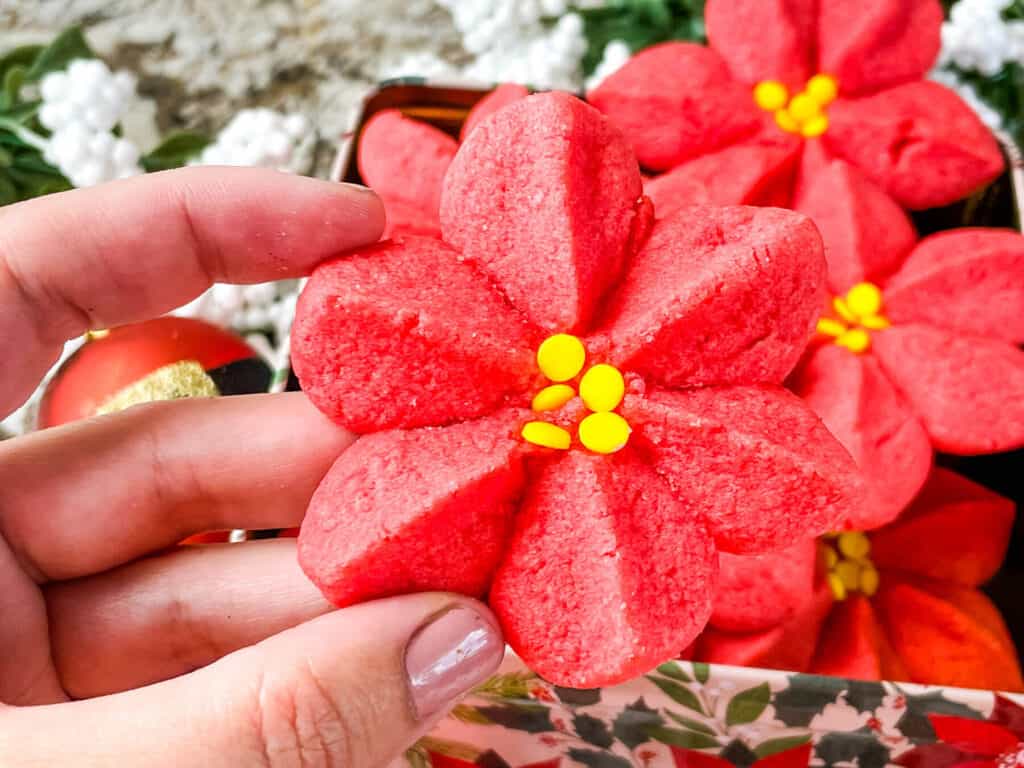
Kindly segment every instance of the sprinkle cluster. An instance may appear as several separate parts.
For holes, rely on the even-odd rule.
[[[839,87],[835,78],[826,74],[816,74],[808,81],[803,91],[791,96],[790,92],[786,85],[778,81],[768,80],[758,83],[754,89],[754,99],[759,108],[773,113],[777,124],[783,131],[801,135],[807,138],[821,137],[828,130],[829,120],[825,108],[838,97]]]
[[[592,412],[578,424],[578,437],[583,446],[597,454],[610,454],[621,450],[628,442],[631,430],[627,421],[614,410],[621,405],[625,392],[625,381],[620,371],[612,365],[601,363],[593,365],[583,373],[587,355],[585,346],[579,338],[566,334],[556,334],[546,339],[538,348],[537,361],[541,372],[553,383],[545,387],[533,398],[532,409],[539,413],[557,411],[578,395],[576,387],[569,383],[578,381],[578,394],[586,408]],[[549,422],[536,420],[527,423],[522,430],[522,438],[530,443],[558,450],[568,450],[573,442],[569,430]]]
[[[845,532],[824,537],[821,542],[821,549],[827,573],[826,579],[834,598],[838,601],[844,601],[850,593],[860,593],[869,598],[877,592],[880,581],[879,573],[870,558],[871,544],[867,536],[861,532]]]
[[[883,330],[891,325],[888,319],[882,312],[883,298],[880,289],[871,282],[862,282],[853,286],[844,297],[836,296],[831,303],[834,316],[820,318],[817,324],[818,333],[833,339],[835,344],[858,354],[865,352],[871,348],[871,331]]]

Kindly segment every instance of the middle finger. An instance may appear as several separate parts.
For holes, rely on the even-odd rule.
[[[124,412],[77,423],[0,443],[0,488],[4,494],[0,512],[0,531],[25,570],[39,582],[70,579],[106,570],[171,545],[195,532],[233,528],[280,528],[298,525],[316,486],[337,457],[355,439],[314,409],[302,392],[162,402],[133,407]]]

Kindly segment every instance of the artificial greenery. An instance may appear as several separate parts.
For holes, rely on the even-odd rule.
[[[610,0],[604,7],[576,9],[584,20],[584,32],[588,45],[583,64],[586,74],[591,74],[600,62],[606,45],[613,40],[624,40],[634,52],[658,43],[673,40],[705,42],[704,13],[705,0]]]
[[[42,103],[38,90],[38,83],[47,73],[64,70],[75,59],[96,58],[80,27],[66,29],[48,45],[29,45],[17,47],[0,55],[0,206],[39,196],[69,189],[73,186],[60,171],[44,159],[45,141],[50,135],[37,118]],[[192,132],[171,134],[156,148],[141,158],[140,163],[147,172],[182,166],[210,143],[208,138]],[[120,136],[120,126],[113,132]]]

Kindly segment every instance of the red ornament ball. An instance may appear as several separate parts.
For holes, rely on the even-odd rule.
[[[105,413],[121,410],[136,403],[187,397],[243,394],[266,391],[271,379],[271,369],[242,338],[215,325],[192,318],[163,317],[92,334],[87,342],[61,366],[44,391],[37,419],[38,428],[51,427]]]

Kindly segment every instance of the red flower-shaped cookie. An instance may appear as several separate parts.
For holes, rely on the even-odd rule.
[[[1024,446],[1024,353],[1016,346],[1024,340],[1024,237],[1014,232],[991,229],[957,229],[934,235],[917,242],[912,224],[902,210],[852,167],[838,161],[826,166],[797,202],[797,209],[811,216],[822,232],[829,269],[829,285],[834,297],[819,326],[819,338],[791,382],[793,390],[804,397],[856,459],[873,493],[847,524],[853,529],[868,529],[891,521],[912,499],[928,476],[934,450],[965,455],[999,452]]]
[[[1014,504],[950,471],[937,467],[919,497],[895,523],[870,533],[850,532],[821,541],[822,577],[814,583],[805,575],[814,569],[816,554],[806,547],[756,558],[721,555],[721,578],[710,629],[697,641],[695,658],[712,662],[811,672],[860,679],[883,679],[1000,690],[1024,690],[1017,654],[997,608],[976,588],[1000,569],[1014,522]],[[789,612],[779,609],[774,602],[788,602]]]
[[[676,197],[689,197],[715,175],[723,181],[712,188],[747,204],[788,205],[794,190],[813,180],[813,170],[832,157],[846,159],[908,209],[942,206],[964,197],[996,177],[1005,166],[996,141],[956,93],[923,78],[939,53],[942,10],[938,0],[707,0],[705,15],[709,47],[671,42],[641,52],[588,96],[589,100],[625,130],[642,165],[658,172],[671,171],[648,186],[648,194],[665,215]],[[712,196],[706,202],[724,204]]]
[[[1005,696],[995,694],[993,710],[986,721],[950,715],[929,714],[928,718],[938,743],[917,746],[903,753],[893,760],[893,764],[907,768],[931,768],[939,766],[946,768],[1017,768],[1024,765],[1024,708]]]
[[[357,151],[357,163],[364,182],[378,193],[384,201],[387,213],[386,237],[406,234],[440,236],[439,210],[444,177],[458,149],[459,143],[448,134],[429,124],[405,115],[396,108],[377,112],[366,124],[360,136]],[[467,117],[459,134],[463,141],[481,120],[511,103],[527,96],[529,92],[523,85],[505,84],[498,87],[476,104]]]
[[[567,94],[548,93],[521,100],[482,122],[463,145],[447,173],[440,210],[444,240],[407,236],[347,255],[317,268],[300,299],[293,333],[294,367],[311,400],[335,421],[365,436],[340,458],[316,492],[300,533],[300,560],[309,577],[338,605],[414,590],[438,589],[488,597],[511,644],[540,675],[564,685],[589,687],[619,682],[675,655],[693,639],[708,619],[718,549],[757,553],[826,531],[840,519],[857,478],[849,456],[804,403],[779,385],[802,353],[822,300],[824,265],[819,234],[805,216],[784,210],[693,208],[653,225],[637,164],[621,134],[597,111]]]

